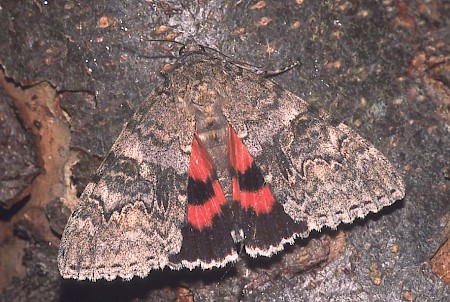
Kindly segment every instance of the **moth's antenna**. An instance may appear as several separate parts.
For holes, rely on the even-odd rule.
[[[296,60],[295,62],[290,65],[280,69],[270,71],[262,71],[262,75],[265,77],[269,77],[278,75],[288,71],[296,67],[296,66],[300,66],[301,64],[300,60]]]
[[[292,69],[297,66],[301,65],[300,60],[298,60],[293,63],[283,68],[275,70],[264,70],[263,67],[254,66],[247,63],[245,63],[234,61],[232,63],[237,66],[241,68],[252,72],[258,75],[265,77],[270,77],[278,75],[288,71]]]
[[[151,42],[165,42],[177,44],[182,46],[186,46],[186,44],[178,41],[172,40],[156,39],[151,39],[141,38],[141,40]]]
[[[142,40],[150,42],[165,42],[177,44],[182,46],[181,47],[179,51],[180,56],[182,52],[186,47],[186,44],[178,41],[172,40],[155,39],[145,39],[143,38]]]
[[[139,57],[147,59],[158,59],[165,58],[174,59],[178,58],[176,56],[171,54],[157,55],[143,55],[138,53],[134,50],[130,48],[125,46],[124,49],[125,49],[131,53],[132,53],[138,56]],[[185,44],[177,41],[171,40],[155,39],[151,39],[141,38],[141,41],[156,42],[165,42],[177,44],[183,46],[181,47],[185,47]]]
[[[214,52],[219,54],[228,60],[233,64],[239,67],[265,77],[270,77],[278,75],[288,71],[292,69],[297,66],[301,65],[299,59],[292,64],[283,68],[275,70],[265,70],[261,67],[255,66],[245,63],[236,60],[211,47],[197,44],[195,44],[203,49],[207,49]],[[184,43],[177,41],[173,40],[153,39],[148,39],[142,38],[142,40],[152,42],[165,42],[177,44],[182,46],[179,51],[180,56],[182,53],[190,43]],[[175,57],[170,57],[173,58]]]
[[[175,59],[177,57],[175,56],[170,54],[152,55],[147,55],[138,53],[137,51],[131,48],[126,46],[122,46],[122,47],[125,51],[133,54],[137,56],[138,57],[148,59],[167,59],[167,58],[171,59]]]

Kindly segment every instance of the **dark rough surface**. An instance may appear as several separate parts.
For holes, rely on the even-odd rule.
[[[23,194],[30,185],[35,176],[40,172],[36,159],[35,148],[34,150],[35,142],[32,133],[23,128],[12,104],[12,102],[0,89],[0,185],[0,207],[10,208],[16,202],[25,197]]]
[[[71,210],[63,204],[63,203],[59,197],[47,203],[45,209],[46,215],[51,229],[57,236],[61,236],[64,230],[67,221],[71,214]]]
[[[83,158],[89,160],[105,154],[135,108],[163,79],[157,75],[166,60],[139,56],[169,55],[156,42],[140,42],[139,37],[162,38],[174,32],[178,42],[193,37],[200,43],[217,49],[242,61],[274,70],[300,58],[301,66],[274,78],[276,82],[311,102],[319,105],[354,128],[383,152],[404,175],[407,195],[404,201],[345,229],[348,233],[347,244],[344,254],[326,265],[307,273],[283,275],[276,271],[278,261],[288,261],[286,253],[259,267],[256,274],[270,277],[270,282],[264,282],[247,292],[247,284],[256,279],[245,259],[235,267],[211,272],[157,272],[148,278],[129,282],[97,283],[67,281],[61,282],[56,272],[56,247],[53,252],[44,250],[46,264],[53,278],[33,278],[39,274],[32,268],[27,278],[15,281],[6,287],[0,295],[0,301],[79,301],[108,301],[117,300],[158,301],[175,299],[174,292],[180,283],[192,291],[196,301],[216,300],[273,301],[405,301],[408,292],[415,296],[416,301],[444,301],[450,294],[450,288],[431,273],[429,260],[445,240],[443,229],[449,208],[449,180],[443,176],[450,159],[449,122],[449,75],[444,58],[448,56],[449,8],[447,2],[399,1],[330,2],[306,1],[300,6],[294,2],[267,2],[263,9],[252,8],[256,2],[237,1],[196,3],[189,1],[109,1],[54,3],[3,1],[0,22],[6,34],[0,35],[0,63],[13,80],[26,84],[46,79],[61,91],[87,92],[96,96],[95,104],[86,115],[74,115],[73,125],[90,125],[83,134],[93,140],[78,141],[79,149],[94,153]],[[40,253],[40,248],[31,243],[26,254]],[[86,184],[88,175],[72,177]],[[160,34],[160,25],[170,26],[171,30]],[[40,288],[46,289],[46,294],[30,296]],[[260,22],[262,17],[272,18],[266,26]],[[26,267],[35,267],[34,261],[25,261]],[[100,22],[103,15],[111,22]],[[392,252],[392,246],[398,246],[398,252]]]
[[[57,247],[49,244],[36,229],[35,227],[25,220],[21,220],[14,225],[14,234],[19,238],[28,242],[28,246],[22,260],[26,270],[26,276],[23,278],[14,278],[11,283],[6,286],[0,296],[0,301],[58,301],[60,296],[59,288],[61,283],[61,279],[56,268]]]

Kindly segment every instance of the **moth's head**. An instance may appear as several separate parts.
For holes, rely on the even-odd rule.
[[[182,46],[179,50],[179,55],[174,63],[170,64],[163,69],[163,73],[167,76],[170,76],[181,68],[190,66],[196,63],[201,62],[209,62],[219,58],[221,54],[217,51],[208,47],[198,44],[193,40],[189,40],[186,44],[182,44]]]
[[[172,92],[175,100],[192,108],[196,108],[200,110],[206,110],[220,101],[219,91],[224,91],[223,74],[223,70],[226,58],[217,51],[205,46],[200,45],[193,40],[190,40],[180,48],[178,57],[176,62],[165,68],[164,73],[169,90]]]

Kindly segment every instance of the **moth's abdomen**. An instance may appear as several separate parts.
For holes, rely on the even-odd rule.
[[[231,197],[231,188],[227,145],[228,131],[228,125],[226,120],[219,110],[209,110],[207,115],[196,119],[196,126],[198,135],[205,147],[210,157],[225,195],[227,198]]]

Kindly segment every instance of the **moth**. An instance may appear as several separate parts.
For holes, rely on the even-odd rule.
[[[296,238],[306,238],[312,230],[320,231],[324,227],[335,228],[341,223],[349,223],[387,206],[404,197],[405,191],[402,179],[389,162],[376,148],[347,126],[331,118],[328,114],[266,79],[239,66],[218,52],[198,46],[187,45],[166,75],[165,84],[146,99],[123,130],[82,195],[80,202],[70,217],[62,237],[58,258],[59,269],[62,277],[83,280],[145,277],[153,270],[168,267],[172,270],[222,267],[238,258],[237,245],[241,245],[251,257],[270,256],[284,249],[285,244],[293,244]]]

